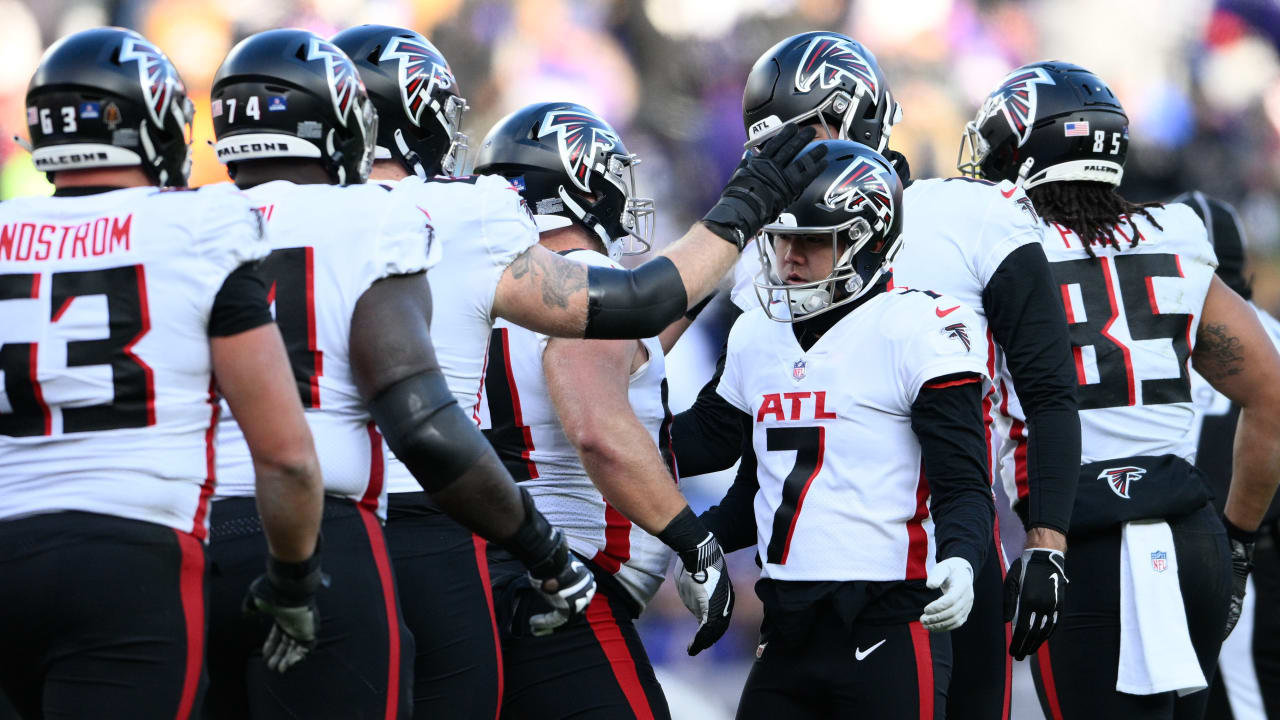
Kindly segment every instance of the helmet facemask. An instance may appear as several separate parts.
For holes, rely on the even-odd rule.
[[[825,139],[861,141],[850,136],[850,129],[858,116],[866,90],[864,85],[858,83],[852,96],[844,90],[837,90],[829,94],[818,106],[769,127],[748,140],[744,148],[749,149],[757,147],[778,131],[786,123],[790,122],[802,127],[813,124],[819,125],[825,133]],[[883,152],[888,145],[892,128],[903,119],[901,107],[886,89],[884,101],[889,105],[889,109],[884,115],[877,152]]]
[[[609,257],[616,262],[624,256],[645,254],[651,248],[655,222],[656,207],[654,199],[637,197],[635,191],[634,166],[641,162],[636,154],[610,153],[604,163],[593,166],[594,175],[609,184],[603,190],[594,193],[594,199],[577,191],[572,192],[563,185],[558,186],[557,194],[566,211],[600,239]]]

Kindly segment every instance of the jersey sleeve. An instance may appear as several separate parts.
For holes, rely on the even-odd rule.
[[[914,332],[909,334],[902,351],[900,367],[901,379],[908,403],[914,403],[924,385],[933,378],[960,373],[975,373],[990,381],[986,365],[987,345],[976,312],[946,296],[939,296],[930,303],[915,302],[911,309],[922,316]]]
[[[504,270],[517,257],[538,242],[539,234],[528,206],[516,187],[503,177],[495,175],[477,177],[476,187],[480,190],[483,207],[480,232],[492,265]]]
[[[217,279],[215,286],[220,287],[225,276],[243,264],[264,258],[271,251],[266,223],[249,198],[228,182],[202,187],[185,198],[200,204],[202,217],[196,246],[203,257],[212,262],[223,272]]]
[[[715,391],[730,404],[745,413],[751,414],[750,404],[742,390],[742,357],[747,345],[748,323],[752,313],[746,313],[738,318],[730,332],[726,348],[724,368]]]
[[[1031,201],[1022,188],[1006,181],[994,186],[987,186],[989,198],[981,225],[979,251],[973,259],[975,272],[984,288],[1007,256],[1021,246],[1041,240],[1043,227]]]
[[[387,205],[383,220],[379,226],[376,241],[376,256],[375,279],[396,275],[410,274],[427,270],[439,261],[442,251],[430,212],[414,193],[392,191],[387,194]]]

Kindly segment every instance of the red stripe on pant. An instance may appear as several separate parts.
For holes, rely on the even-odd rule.
[[[495,609],[486,551],[486,541],[473,533],[472,537],[478,572],[482,585],[492,626],[495,654],[495,662],[497,674],[495,712],[495,720],[500,717],[502,708],[502,700],[504,691],[503,658],[500,634],[496,621]]]
[[[185,621],[187,654],[183,685],[175,720],[185,720],[191,716],[203,669],[205,633],[205,606],[204,583],[205,555],[202,543],[192,535],[175,530],[181,556],[180,583],[180,594]]]
[[[909,622],[909,628],[915,657],[917,673],[919,716],[920,720],[934,720],[934,698],[935,692],[933,670],[933,663],[929,633],[918,621]]]
[[[1041,681],[1046,702],[1049,708],[1051,720],[1063,720],[1053,675],[1048,642],[1044,642],[1036,652],[1036,660],[1039,666]]]
[[[587,608],[586,619],[609,662],[612,670],[636,720],[653,720],[654,716],[646,695],[639,679],[634,660],[623,636],[613,616],[613,611],[606,594],[598,591]]]
[[[382,529],[377,517],[369,508],[358,504],[359,514],[366,530],[376,567],[383,596],[386,615],[389,646],[388,670],[385,711],[385,719],[394,720],[398,715],[398,704],[399,700],[401,640],[399,631],[400,625],[396,602],[396,597],[389,558]]]

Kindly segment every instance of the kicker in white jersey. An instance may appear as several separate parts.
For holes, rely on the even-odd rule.
[[[928,509],[928,488],[923,479],[920,445],[911,427],[911,407],[925,382],[954,373],[973,373],[986,377],[986,340],[978,331],[978,314],[948,296],[898,287],[873,298],[835,324],[806,353],[798,343],[789,324],[772,322],[759,307],[741,315],[730,333],[726,364],[717,391],[730,403],[752,417],[759,487],[754,503],[762,577],[790,581],[923,579],[934,561],[933,522]]]
[[[239,265],[265,257],[269,248],[250,200],[228,183],[190,191],[166,191],[146,186],[85,196],[16,199],[0,204],[0,415],[0,520],[72,509],[162,524],[203,539],[207,531],[207,500],[213,489],[213,442],[218,406],[211,382],[208,325],[215,297],[227,276]]]
[[[385,518],[384,445],[351,377],[348,348],[351,317],[358,299],[375,281],[389,276],[422,272],[436,263],[441,253],[423,196],[408,185],[404,191],[373,185],[340,186],[272,181],[245,191],[266,220],[270,231],[272,253],[264,263],[269,299],[287,349],[323,473],[327,494],[353,499]],[[217,465],[219,497],[254,495],[254,467],[241,431],[228,412],[219,428]]]

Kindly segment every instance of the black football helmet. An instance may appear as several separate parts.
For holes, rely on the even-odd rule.
[[[889,268],[901,245],[903,186],[890,161],[868,146],[848,140],[817,141],[827,146],[828,167],[775,222],[765,226],[757,244],[762,268],[754,282],[758,299],[770,319],[781,322],[794,322],[804,320],[853,301],[873,288]],[[782,236],[830,236],[834,268],[825,278],[802,284],[787,285],[776,271],[775,240]],[[788,310],[786,315],[777,314],[778,300],[783,300]]]
[[[408,173],[423,177],[460,172],[465,168],[467,137],[461,133],[462,116],[469,106],[458,91],[456,80],[445,58],[424,36],[408,29],[380,25],[361,25],[339,33],[330,40],[351,58],[358,69],[379,116],[379,124],[375,160],[396,159]]]
[[[983,104],[973,121],[966,124],[956,166],[963,175],[997,181],[1022,182],[1027,189],[1051,181],[1089,181],[1120,185],[1130,137],[1127,116],[1117,97],[1101,79],[1084,68],[1064,62],[1048,61],[1022,66],[1009,74]]]
[[[504,175],[518,186],[542,231],[577,223],[598,236],[612,259],[646,252],[651,246],[655,208],[653,200],[636,197],[634,168],[641,160],[627,151],[616,131],[597,115],[579,104],[559,102],[530,104],[500,120],[485,137],[477,157],[475,172]]]
[[[268,158],[312,158],[321,162],[338,185],[364,183],[372,166],[378,117],[355,66],[343,51],[320,36],[301,29],[277,29],[254,34],[235,45],[216,72],[212,93],[212,113],[218,158],[234,174],[236,162]]]
[[[160,186],[186,187],[191,164],[190,145],[194,107],[174,66],[156,46],[134,31],[112,26],[82,31],[62,38],[46,50],[28,87],[26,105],[33,160],[37,169],[51,173],[64,170],[128,166],[139,166],[153,183]]]
[[[857,141],[883,152],[887,145],[892,127],[901,120],[901,107],[891,96],[887,81],[873,54],[859,43],[844,35],[832,32],[807,32],[787,38],[764,53],[750,70],[743,96],[743,119],[748,138],[747,148],[761,143],[788,121],[801,125],[818,121],[832,138]]]

